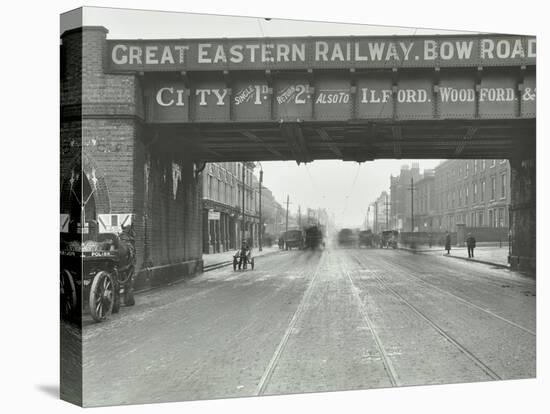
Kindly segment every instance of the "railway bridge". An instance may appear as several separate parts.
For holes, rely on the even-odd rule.
[[[163,283],[179,275],[197,271],[201,266],[201,198],[200,171],[205,162],[288,160],[305,163],[320,159],[339,159],[358,162],[380,159],[488,158],[509,159],[512,169],[510,219],[512,243],[510,262],[514,266],[535,268],[536,230],[535,216],[536,82],[536,42],[534,37],[507,35],[458,35],[449,36],[204,39],[108,39],[105,27],[84,27],[63,33],[61,48],[62,87],[61,128],[61,211],[68,215],[80,214],[71,195],[76,185],[81,187],[81,200],[90,200],[83,209],[87,217],[101,217],[105,226],[117,226],[121,215],[130,215],[134,223],[141,284]]]

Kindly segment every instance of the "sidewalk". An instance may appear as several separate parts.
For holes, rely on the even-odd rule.
[[[494,245],[478,245],[474,250],[474,258],[470,259],[466,247],[460,247],[452,246],[449,257],[478,262],[501,267],[509,267],[508,262],[508,254],[509,252],[507,244],[503,243],[501,248],[498,244]],[[399,248],[404,250],[426,254],[439,255],[447,256],[446,251],[442,246],[434,246],[430,247],[426,245],[422,245],[414,249],[404,246]]]
[[[212,254],[203,254],[203,268],[207,269],[214,266],[220,265],[224,263],[231,262],[237,249],[224,252]],[[279,251],[278,246],[274,246],[270,247],[263,247],[261,252],[256,248],[252,248],[252,253],[253,257],[259,257],[267,254],[271,254]]]

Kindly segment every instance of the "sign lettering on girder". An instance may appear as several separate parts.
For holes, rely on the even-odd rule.
[[[396,79],[389,73],[359,74],[352,80],[344,75],[322,74],[309,81],[302,77],[275,79],[272,86],[259,77],[251,80],[235,79],[228,84],[225,80],[199,80],[189,89],[181,82],[151,84],[146,92],[149,122],[244,122],[267,121],[343,121],[357,119],[428,119],[522,118],[535,118],[536,94],[536,81],[534,71],[526,71],[522,80],[512,72],[487,71],[480,76],[474,71],[441,70],[437,78],[425,70]]]
[[[534,65],[536,58],[536,38],[527,36],[499,35],[480,35],[462,36],[425,36],[299,38],[215,39],[167,40],[108,40],[108,71],[190,71],[312,69],[338,68],[445,67],[527,65]]]

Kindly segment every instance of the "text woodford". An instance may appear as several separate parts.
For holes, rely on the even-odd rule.
[[[160,107],[185,106],[187,101],[186,97],[190,94],[189,90],[170,87],[165,87],[158,89],[155,95],[156,102]],[[481,87],[477,98],[479,102],[507,102],[517,100],[518,96],[513,88],[507,87]],[[476,102],[476,90],[471,88],[440,87],[437,99],[443,102]],[[400,103],[426,103],[431,102],[431,90],[420,88],[397,89],[395,96],[396,101]],[[194,91],[199,106],[208,106],[207,96],[215,98],[212,103],[217,106],[225,106],[228,102],[229,89],[223,88],[206,89],[202,88]],[[359,103],[364,104],[389,103],[394,96],[392,89],[382,89],[360,88]],[[255,105],[263,104],[262,98],[268,93],[266,85],[250,85],[234,97],[234,104],[239,105],[249,101]],[[298,84],[286,88],[276,96],[276,101],[279,105],[287,103],[300,104],[306,104],[309,100],[309,96],[302,96],[302,92],[306,91],[305,85]],[[350,90],[332,90],[328,91],[320,90],[315,99],[315,104],[346,104],[350,102]],[[536,88],[526,88],[521,95],[522,101],[534,101],[536,97]]]
[[[116,65],[171,65],[191,63],[201,65],[230,63],[234,64],[251,63],[273,63],[306,62],[312,59],[316,62],[354,62],[429,61],[466,61],[479,58],[484,61],[498,61],[511,59],[536,58],[536,38],[516,38],[498,38],[431,40],[374,41],[368,40],[346,41],[331,41],[317,40],[312,43],[300,42],[280,42],[266,43],[262,42],[238,43],[205,42],[184,44],[171,43],[167,44],[151,44],[113,43],[111,51],[111,60]],[[475,48],[477,41],[480,48]]]

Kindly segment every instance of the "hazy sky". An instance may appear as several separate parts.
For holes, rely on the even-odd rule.
[[[83,13],[83,21],[85,25],[98,25],[106,27],[109,31],[108,38],[127,39],[138,38],[171,38],[293,36],[399,35],[450,34],[459,32],[440,29],[402,28],[397,27],[299,21],[243,17],[235,17],[180,13],[86,7]],[[303,212],[308,207],[315,208],[324,207],[334,212],[338,223],[343,226],[359,226],[363,221],[369,204],[377,198],[381,191],[389,189],[390,175],[399,173],[401,165],[410,164],[412,160],[378,160],[361,164],[353,162],[333,161],[318,161],[305,165],[298,166],[295,162],[263,162],[265,185],[270,188],[278,201],[283,204],[288,193],[291,202],[290,209],[295,212],[300,204]],[[433,168],[441,160],[420,160],[420,169]],[[70,18],[61,21],[61,32],[71,28]]]

